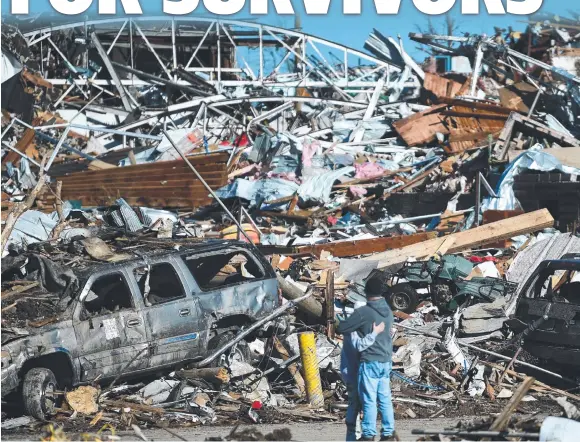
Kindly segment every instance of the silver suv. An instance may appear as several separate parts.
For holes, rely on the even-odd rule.
[[[127,378],[170,370],[203,359],[234,337],[239,330],[271,314],[280,304],[276,275],[269,263],[253,248],[241,242],[205,241],[193,245],[179,246],[178,250],[154,252],[119,262],[92,265],[76,273],[78,283],[67,306],[54,322],[35,329],[30,326],[3,331],[3,340],[14,339],[2,347],[2,397],[21,394],[26,412],[42,420],[54,409],[53,391],[96,380],[105,381],[118,377]],[[247,358],[249,354],[246,340],[233,348],[239,358]]]

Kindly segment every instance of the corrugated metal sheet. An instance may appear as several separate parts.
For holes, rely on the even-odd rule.
[[[134,232],[140,231],[143,227],[143,226],[133,209],[127,203],[124,199],[121,198],[116,201],[116,203],[120,208],[120,212],[124,222],[124,224],[129,231]]]
[[[84,206],[106,206],[114,204],[121,197],[129,204],[133,206],[164,207],[175,207],[190,208],[209,204],[212,200],[207,190],[182,160],[177,160],[100,170],[80,172],[58,177],[63,184],[61,197],[65,200],[80,200]],[[191,162],[212,189],[217,189],[227,184],[227,167],[228,153],[219,153],[200,156],[193,156],[189,158]],[[55,198],[52,192],[45,192],[41,198],[41,204],[51,207]]]

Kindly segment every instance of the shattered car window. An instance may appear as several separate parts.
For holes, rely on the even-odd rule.
[[[149,306],[160,304],[183,298],[185,297],[185,290],[173,266],[167,262],[153,265],[135,268],[133,272],[146,305]]]
[[[84,311],[91,316],[95,316],[101,314],[106,314],[119,311],[125,309],[130,309],[134,307],[131,293],[125,279],[122,275],[118,273],[99,277],[93,283],[87,296],[84,301]]]
[[[200,257],[198,256],[183,256],[185,262],[192,275],[202,290],[206,291],[222,287],[239,284],[249,281],[262,278],[266,275],[264,272],[252,257],[242,252],[237,251],[230,253]]]

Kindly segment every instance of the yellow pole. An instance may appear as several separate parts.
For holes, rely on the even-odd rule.
[[[315,335],[313,332],[305,332],[299,334],[299,344],[306,390],[308,399],[311,405],[316,408],[320,408],[324,406],[324,398],[323,394],[316,350]]]

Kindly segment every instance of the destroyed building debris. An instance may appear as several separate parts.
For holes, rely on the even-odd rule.
[[[558,433],[560,425],[578,426],[578,343],[580,263],[580,21],[537,16],[520,32],[497,29],[495,36],[409,34],[431,54],[422,64],[412,59],[400,42],[373,29],[362,52],[298,31],[248,22],[194,18],[118,18],[48,24],[32,19],[2,26],[2,395],[6,405],[20,402],[24,390],[27,415],[91,432],[105,425],[119,429],[164,428],[227,422],[250,424],[299,420],[341,422],[348,393],[339,372],[341,340],[334,327],[362,302],[364,282],[370,275],[381,275],[385,294],[395,313],[393,395],[397,418],[479,415],[485,418],[444,432],[417,428],[426,441],[510,437],[541,439]],[[3,409],[2,430],[38,429],[43,423]],[[530,415],[539,410],[552,416],[542,422],[515,413]],[[228,438],[259,436],[234,430]],[[317,382],[304,375],[307,363]],[[291,438],[286,431],[272,437]]]

